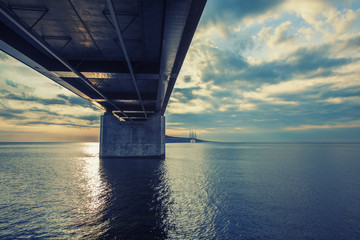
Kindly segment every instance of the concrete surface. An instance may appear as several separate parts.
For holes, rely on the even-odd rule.
[[[159,114],[151,116],[150,118],[145,121],[121,121],[112,114],[107,112],[101,118],[100,150],[100,157],[106,158],[106,157],[129,158],[164,158],[165,154],[165,117]]]

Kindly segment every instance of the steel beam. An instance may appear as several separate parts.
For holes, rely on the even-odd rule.
[[[188,13],[192,2],[188,0],[184,1],[169,0],[167,1],[165,14],[163,36],[161,52],[160,75],[158,85],[156,110],[159,111],[163,108],[170,79],[172,78],[174,74],[173,69],[177,56],[181,42],[181,40],[188,18]],[[178,13],[181,17],[173,18]],[[176,73],[175,80],[177,77]]]
[[[112,102],[124,104],[140,104],[140,101],[137,99],[111,99]],[[156,100],[143,100],[143,103],[146,104],[152,104],[156,103]],[[105,99],[93,99],[93,101],[100,103],[102,102],[106,102]],[[148,112],[147,110],[146,112]]]
[[[142,113],[142,111],[132,111],[128,110],[130,111],[123,111],[126,113],[130,114],[134,113],[134,114],[138,113]],[[154,111],[145,111],[150,114],[154,114],[156,112]]]
[[[42,12],[42,14],[30,27],[30,28],[34,28],[35,25],[47,14],[49,10],[46,8],[38,8],[24,7],[20,7],[12,6],[11,9],[12,10],[29,11]]]
[[[144,113],[144,115],[146,119],[148,118],[143,104],[141,96],[136,83],[136,80],[131,63],[126,49],[122,35],[119,24],[114,8],[112,1],[113,0],[107,0],[107,4],[113,21],[116,32],[120,42],[123,53],[129,69],[136,92],[140,101],[141,106]]]
[[[180,45],[178,47],[175,60],[171,70],[171,73],[169,77],[169,81],[165,82],[166,86],[166,91],[161,106],[161,115],[164,115],[166,108],[168,103],[178,75],[188,50],[196,29],[204,8],[207,0],[192,0],[189,7],[184,29],[182,33]]]

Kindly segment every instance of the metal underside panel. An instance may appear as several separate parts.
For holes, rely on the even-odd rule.
[[[178,74],[206,2],[205,0],[70,0],[0,0],[0,49],[96,105],[104,110],[112,112],[123,120],[143,120],[159,111],[163,115]]]

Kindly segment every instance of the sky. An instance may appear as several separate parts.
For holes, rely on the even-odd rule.
[[[217,141],[262,142],[360,142],[360,0],[275,0],[271,1],[265,0],[240,1],[234,0],[208,0],[205,9],[172,94],[166,113],[166,135],[187,137],[190,129],[196,130],[198,138]],[[101,110],[95,109],[91,104],[19,62],[0,52],[0,141],[98,141]]]

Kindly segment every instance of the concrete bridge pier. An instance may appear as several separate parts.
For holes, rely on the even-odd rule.
[[[165,117],[158,114],[151,115],[146,121],[121,121],[110,112],[106,112],[101,118],[100,147],[100,157],[134,158],[165,158]]]

